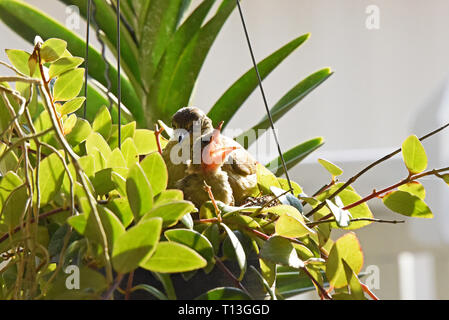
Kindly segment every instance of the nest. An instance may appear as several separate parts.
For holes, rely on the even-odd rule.
[[[276,206],[281,204],[277,197],[276,197],[272,195],[263,195],[265,196],[255,197],[248,197],[245,201],[243,205],[246,206],[252,206],[271,207]]]

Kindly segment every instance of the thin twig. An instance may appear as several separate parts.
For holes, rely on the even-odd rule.
[[[331,200],[353,183],[364,174],[376,166],[389,159],[401,152],[402,148],[399,148],[387,155],[374,162],[369,165],[352,177],[345,183],[339,188],[330,195],[327,199]],[[422,141],[432,136],[449,127],[449,123],[448,123],[418,139]],[[305,216],[309,217],[311,216],[325,206],[325,202],[322,202]]]

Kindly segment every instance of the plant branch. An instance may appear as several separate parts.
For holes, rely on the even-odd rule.
[[[398,148],[389,154],[372,163],[353,176],[345,183],[328,197],[327,199],[331,200],[362,176],[364,174],[376,166],[389,159],[401,152],[402,148]],[[449,123],[448,123],[418,139],[422,141],[436,134],[449,127]],[[311,216],[325,206],[325,202],[323,202],[309,212],[306,216],[309,217]]]

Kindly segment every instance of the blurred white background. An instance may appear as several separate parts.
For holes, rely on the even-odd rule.
[[[242,5],[257,59],[260,60],[297,36],[310,32],[312,36],[263,82],[268,100],[271,106],[302,79],[313,72],[328,66],[336,73],[276,124],[282,147],[286,150],[307,139],[322,135],[327,140],[325,145],[292,171],[291,176],[310,194],[329,181],[326,172],[317,165],[316,158],[323,157],[340,165],[345,171],[343,181],[371,162],[397,148],[410,133],[421,135],[449,121],[449,105],[446,101],[446,82],[449,69],[449,42],[446,35],[449,28],[449,0],[414,0],[243,0]],[[429,193],[427,201],[436,217],[430,221],[406,219],[407,224],[393,225],[371,225],[358,231],[365,257],[365,267],[376,265],[379,271],[379,287],[373,290],[381,299],[449,299],[449,188],[438,180],[424,181]],[[207,111],[230,85],[252,66],[237,10],[235,11],[218,37],[200,76],[193,103]],[[400,158],[396,157],[369,173],[356,183],[357,190],[363,195],[397,181],[406,175]],[[264,109],[258,89],[233,119],[228,128],[245,129],[259,121],[264,115]],[[448,166],[448,131],[430,139],[425,145],[428,150],[431,167]],[[10,48],[32,49],[29,45],[0,23],[0,59],[7,60],[3,49]],[[65,6],[56,0],[26,0],[31,4],[50,14],[64,24],[66,17]],[[404,218],[384,209],[378,199],[369,203],[376,217],[395,219]],[[375,5],[379,10],[379,29],[368,29],[366,23],[370,16],[366,8]],[[84,37],[85,27],[82,23],[78,32]]]

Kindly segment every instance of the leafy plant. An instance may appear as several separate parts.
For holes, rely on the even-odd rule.
[[[363,299],[376,296],[362,283],[363,254],[355,233],[349,231],[335,241],[330,238],[333,229],[354,230],[375,222],[400,223],[375,219],[366,202],[380,197],[386,207],[404,216],[430,218],[433,214],[425,203],[425,189],[417,180],[433,174],[448,183],[449,168],[427,170],[427,156],[420,142],[447,127],[440,128],[420,139],[410,136],[399,149],[372,164],[345,182],[337,181],[343,170],[327,160],[319,161],[330,174],[330,182],[309,197],[294,181],[291,190],[285,179],[276,177],[278,161],[273,161],[266,167],[258,164],[257,175],[260,195],[251,206],[233,207],[211,200],[198,208],[184,199],[181,190],[166,190],[169,172],[157,149],[168,142],[149,129],[140,129],[148,118],[148,126],[160,117],[164,121],[181,106],[188,103],[197,75],[213,41],[235,5],[233,1],[223,1],[214,17],[204,24],[204,20],[214,1],[203,1],[186,20],[182,18],[187,1],[122,1],[124,15],[129,24],[123,27],[124,43],[123,57],[128,78],[123,77],[124,103],[132,113],[123,123],[119,146],[115,108],[108,111],[106,97],[90,82],[87,99],[90,121],[76,116],[86,99],[80,95],[84,78],[83,59],[72,55],[82,55],[83,42],[75,35],[26,4],[10,0],[0,0],[0,18],[26,38],[37,33],[53,33],[45,43],[37,37],[33,52],[6,50],[11,64],[0,63],[14,72],[14,76],[0,77],[0,252],[5,264],[0,273],[1,297],[5,299],[107,299],[115,297],[124,277],[139,268],[148,269],[163,286],[163,291],[147,282],[128,286],[123,293],[126,297],[138,290],[143,290],[158,299],[176,299],[171,276],[180,272],[187,281],[200,271],[207,275],[217,267],[230,282],[230,287],[211,288],[197,299],[249,299],[259,296],[244,285],[244,277],[252,272],[271,299],[282,299],[314,288],[320,297],[330,299]],[[364,173],[401,151],[409,174],[396,184],[362,197],[350,186]],[[252,69],[235,83],[220,99],[209,114],[214,121],[230,119],[258,84]],[[331,74],[326,68],[300,82],[273,107],[273,116],[277,120]],[[262,76],[267,76],[282,60],[307,39],[307,35],[292,41],[259,64]],[[104,40],[113,44],[113,7],[104,1],[96,0]],[[285,154],[289,169],[322,144],[322,138],[303,143]],[[91,47],[92,77],[102,83],[105,63]],[[70,270],[79,270],[79,289],[70,290],[68,282]],[[266,128],[269,123],[264,119],[255,127]],[[235,265],[240,271],[235,275],[228,266]],[[249,259],[252,254],[258,258],[255,266]],[[145,65],[144,73],[138,65]]]

